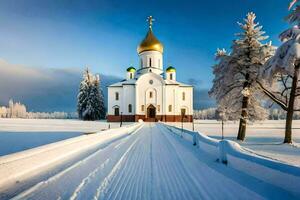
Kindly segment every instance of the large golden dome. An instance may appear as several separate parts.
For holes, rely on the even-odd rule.
[[[158,51],[162,53],[163,53],[163,46],[161,42],[154,36],[152,29],[152,22],[153,20],[151,16],[149,18],[148,16],[149,28],[148,32],[146,36],[137,48],[137,51],[139,54],[145,51]]]

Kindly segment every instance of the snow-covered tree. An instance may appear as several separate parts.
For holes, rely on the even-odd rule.
[[[104,100],[102,92],[100,89],[100,81],[99,76],[95,76],[87,69],[84,73],[82,83],[81,81],[78,96],[78,100],[77,109],[79,118],[85,120],[96,120],[103,119],[105,116]]]
[[[244,19],[244,23],[238,23],[242,30],[242,32],[235,35],[239,38],[233,41],[232,51],[229,55],[225,50],[218,50],[216,54],[216,59],[218,63],[214,66],[213,72],[215,76],[213,82],[213,86],[209,93],[213,97],[215,97],[219,106],[230,108],[227,112],[232,120],[240,120],[239,129],[237,139],[241,141],[245,139],[247,120],[262,120],[267,117],[267,113],[262,104],[261,95],[257,86],[256,80],[260,70],[266,61],[274,52],[274,48],[270,43],[262,44],[262,41],[267,39],[267,36],[263,36],[266,32],[262,31],[262,26],[255,22],[256,16],[254,13],[248,13],[246,19]]]
[[[261,74],[261,78],[258,82],[265,94],[274,102],[279,105],[282,109],[286,111],[286,123],[284,143],[292,143],[292,128],[293,116],[295,111],[300,111],[300,97],[299,73],[300,69],[300,7],[298,4],[286,18],[288,22],[294,26],[286,30],[279,35],[280,39],[283,43],[281,45],[276,51],[275,55],[265,64],[265,67]],[[293,1],[290,5],[291,8],[295,2],[297,1]]]

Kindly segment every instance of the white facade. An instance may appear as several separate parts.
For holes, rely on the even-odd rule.
[[[152,32],[152,27],[150,26],[146,37],[138,49],[140,64],[137,71],[135,68],[131,67],[127,69],[126,78],[125,80],[111,85],[108,88],[108,121],[136,121],[139,119],[155,121],[179,121],[183,120],[188,121],[192,121],[193,109],[193,87],[176,81],[176,70],[172,67],[167,68],[165,73],[163,69],[163,49],[162,45],[155,37]],[[146,43],[146,47],[143,43]]]

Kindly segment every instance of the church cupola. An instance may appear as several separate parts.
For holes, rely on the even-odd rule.
[[[176,81],[176,69],[174,67],[170,66],[166,69],[166,78],[167,80],[171,80]]]
[[[132,67],[127,68],[127,77],[126,78],[127,80],[134,79],[136,70],[135,68],[131,66]]]
[[[152,73],[162,74],[163,72],[163,56],[162,58],[163,50],[163,45],[154,35],[152,27],[154,19],[150,15],[147,20],[149,24],[149,28],[147,33],[145,37],[142,41],[137,48],[137,51],[139,55],[140,59],[140,66],[139,73],[154,72]]]

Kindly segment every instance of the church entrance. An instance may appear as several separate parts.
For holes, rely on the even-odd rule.
[[[156,109],[152,104],[148,106],[147,110],[147,114],[146,121],[153,121],[154,122],[156,118]]]

